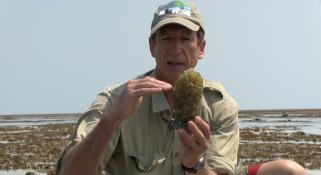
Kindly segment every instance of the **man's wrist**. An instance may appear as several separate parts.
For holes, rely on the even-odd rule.
[[[197,161],[190,161],[187,163],[182,161],[181,165],[182,163],[182,166],[189,168],[192,168],[193,167],[197,164],[199,160],[195,160]]]
[[[198,163],[201,158],[202,160],[203,155],[199,155],[201,156],[191,159],[182,159],[182,162],[181,163],[186,167],[193,167]]]
[[[194,173],[196,173],[203,169],[205,166],[205,159],[203,155],[202,157],[191,166],[191,164],[188,165],[190,166],[188,166],[182,162],[182,167],[185,172]]]

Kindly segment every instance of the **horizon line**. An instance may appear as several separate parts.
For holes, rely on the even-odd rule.
[[[293,112],[304,111],[308,111],[312,112],[313,111],[317,111],[321,112],[321,108],[291,108],[271,109],[267,108],[265,109],[261,108],[263,109],[241,109],[240,108],[239,113],[254,112],[269,112],[267,113],[276,112]],[[86,112],[62,112],[60,113],[33,113],[15,114],[1,114],[0,112],[0,116],[22,116],[34,115],[32,116],[39,115],[50,115],[54,116],[59,115],[80,115]]]

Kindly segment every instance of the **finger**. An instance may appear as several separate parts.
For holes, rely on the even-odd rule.
[[[196,125],[197,125],[197,127],[201,130],[204,135],[206,139],[210,139],[210,135],[211,133],[209,124],[202,119],[201,117],[197,116],[196,116],[194,120]]]
[[[150,82],[151,82],[156,84],[164,86],[168,86],[171,87],[171,84],[168,83],[157,79],[149,76],[144,77],[146,78],[141,79],[137,79],[138,82],[147,82],[145,81]]]
[[[151,87],[160,87],[165,90],[168,90],[172,88],[172,86],[168,83],[161,81],[151,77],[145,77],[144,79],[140,79],[132,80],[128,81],[128,82],[133,89],[137,89]]]
[[[145,95],[149,95],[161,92],[163,91],[163,89],[159,87],[154,87],[156,88],[141,88],[133,91],[133,95],[137,97],[143,96]]]
[[[148,76],[144,78],[145,80],[152,81],[157,83],[162,84],[166,86],[170,86],[171,88],[171,84],[167,83],[167,82],[159,80],[155,78]]]
[[[178,129],[177,132],[178,130],[178,135],[183,146],[184,147],[189,150],[194,151],[200,150],[199,149],[199,147],[196,142],[194,137],[192,137],[194,136],[190,134],[184,129]]]
[[[165,91],[171,89],[171,86],[166,85],[157,83],[158,82],[143,81],[132,85],[132,88],[136,90],[143,88],[160,88]]]
[[[202,132],[193,121],[189,121],[187,124],[187,128],[190,133],[195,137],[196,143],[198,143],[201,148],[205,150],[206,149],[208,148],[208,140],[204,135]]]

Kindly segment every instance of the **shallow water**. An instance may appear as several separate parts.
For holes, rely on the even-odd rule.
[[[240,123],[240,128],[252,128],[257,127],[275,130],[277,130],[281,132],[291,133],[299,131],[301,131],[307,134],[317,134],[317,135],[321,133],[321,118],[309,117],[290,117],[286,118],[280,117],[281,118],[275,117],[267,116],[265,117],[245,118],[241,118],[239,119]]]
[[[51,124],[72,124],[76,122],[78,116],[76,115],[67,115],[61,114],[63,115],[48,115],[50,116],[42,115],[28,115],[8,116],[0,116],[0,127],[3,126],[33,126]]]
[[[307,141],[240,141],[240,144],[245,144],[243,143],[252,144],[298,144],[313,145],[321,145],[321,142]]]
[[[0,175],[25,175],[28,171],[33,172],[38,175],[46,175],[46,173],[43,173],[35,172],[31,170],[26,170],[21,169],[17,170],[5,171],[0,171]]]
[[[261,115],[248,116],[240,115],[239,121],[241,129],[248,128],[253,128],[257,127],[274,130],[277,130],[281,132],[293,133],[294,132],[301,131],[307,134],[321,134],[321,117],[310,117],[303,114],[292,114],[287,117],[284,117],[280,114],[263,114]],[[59,115],[20,115],[11,117],[9,116],[0,116],[0,126],[33,126],[51,124],[72,124],[76,122],[80,114],[70,115],[63,114]],[[23,132],[28,132],[27,130]],[[19,131],[22,132],[23,130]]]

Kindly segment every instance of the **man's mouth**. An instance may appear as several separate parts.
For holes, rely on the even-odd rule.
[[[183,66],[184,64],[185,63],[177,62],[167,62],[168,65],[173,66]]]
[[[184,62],[180,62],[171,61],[167,62],[167,63],[169,70],[171,70],[173,72],[182,72],[185,68],[185,64]]]

